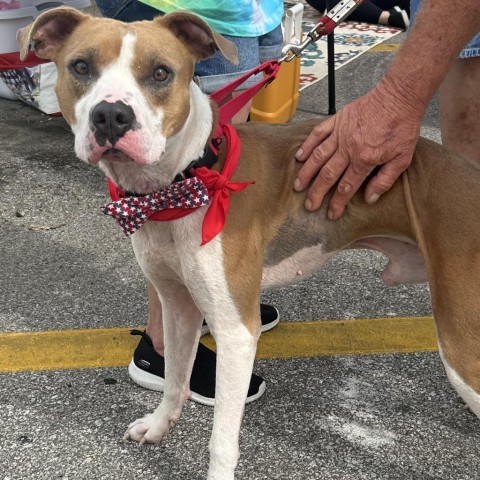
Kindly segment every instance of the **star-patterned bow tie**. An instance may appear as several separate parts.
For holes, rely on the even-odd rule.
[[[125,235],[130,236],[144,224],[153,213],[168,210],[186,209],[185,213],[189,213],[187,209],[196,209],[199,207],[208,205],[209,201],[209,197],[207,189],[203,182],[197,178],[193,177],[176,182],[156,192],[142,196],[126,196],[106,205],[102,209],[103,213],[114,217],[122,228]]]
[[[224,167],[221,173],[203,167],[197,168],[194,172],[195,176],[176,182],[156,192],[143,196],[128,196],[108,178],[110,194],[113,201],[102,208],[103,213],[114,217],[122,228],[126,236],[131,235],[143,225],[147,220],[166,221],[183,217],[203,206],[210,205],[205,215],[202,227],[202,245],[207,243],[220,233],[225,223],[230,201],[230,193],[242,190],[254,182],[229,182],[237,166],[240,155],[240,141],[235,130],[230,124],[225,124],[222,129],[227,141],[227,152]]]

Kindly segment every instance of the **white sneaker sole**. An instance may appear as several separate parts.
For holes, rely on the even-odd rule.
[[[137,367],[132,357],[132,359],[128,367],[128,372],[130,377],[135,383],[144,388],[155,391],[163,392],[164,390],[165,380],[158,376],[145,371]],[[190,399],[197,403],[208,406],[214,406],[214,399],[192,392]],[[264,380],[260,385],[257,393],[247,398],[245,403],[248,404],[260,398],[265,393],[266,385]]]
[[[128,372],[131,379],[137,384],[147,389],[157,391],[163,392],[165,383],[164,379],[158,376],[145,371],[136,366],[132,357],[132,359],[128,367]]]

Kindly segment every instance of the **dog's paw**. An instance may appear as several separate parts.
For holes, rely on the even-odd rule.
[[[142,418],[135,421],[129,425],[124,435],[124,440],[132,440],[137,442],[141,445],[145,443],[152,443],[156,444],[160,443],[162,439],[166,437],[170,430],[174,426],[175,422],[171,421],[164,421],[155,414],[149,414]]]

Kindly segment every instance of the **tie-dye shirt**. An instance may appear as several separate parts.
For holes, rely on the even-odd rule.
[[[177,10],[189,10],[201,17],[215,30],[226,35],[245,37],[256,37],[270,32],[280,24],[283,13],[283,1],[276,0],[164,0],[140,0],[144,3],[162,12],[167,13]]]

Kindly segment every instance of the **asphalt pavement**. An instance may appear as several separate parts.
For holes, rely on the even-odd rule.
[[[237,479],[407,480],[412,479],[472,480],[480,478],[480,423],[463,405],[448,382],[437,352],[321,356],[287,359],[257,359],[254,370],[267,380],[267,392],[260,400],[246,407],[240,442],[242,449]],[[144,325],[147,316],[145,283],[128,242],[98,208],[108,199],[103,173],[76,160],[73,150],[73,136],[63,119],[46,116],[18,102],[0,99],[0,332],[25,335],[29,332],[122,328]],[[0,375],[0,480],[103,479],[132,479],[193,480],[205,478],[208,461],[208,446],[213,410],[188,401],[174,432],[159,446],[139,446],[121,439],[128,423],[155,408],[162,395],[139,388],[129,380],[125,366],[100,368],[16,371],[14,367]],[[283,322],[327,321],[385,317],[389,319],[432,315],[427,285],[385,287],[378,276],[387,260],[381,255],[367,251],[342,253],[321,273],[297,285],[263,294],[263,300],[278,307]],[[382,49],[364,54],[336,72],[337,108],[368,91],[378,80],[395,53]],[[328,96],[326,79],[302,92],[296,118],[321,117],[327,114]],[[424,119],[422,134],[439,142],[438,107],[435,98]],[[400,44],[405,35],[399,35],[388,42]],[[37,354],[28,348],[29,357]]]

